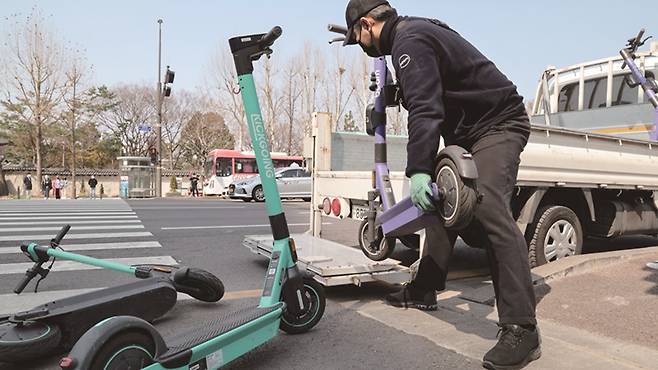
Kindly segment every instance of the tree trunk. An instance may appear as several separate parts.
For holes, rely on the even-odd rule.
[[[37,123],[36,127],[37,131],[36,154],[36,171],[37,181],[40,187],[42,182],[42,157],[41,153],[42,135],[42,129],[41,118],[37,116]]]

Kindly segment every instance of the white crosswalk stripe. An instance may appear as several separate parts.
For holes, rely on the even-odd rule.
[[[18,243],[23,241],[34,242],[45,244],[56,235],[63,225],[70,224],[72,228],[61,243],[62,248],[67,251],[92,256],[105,256],[100,259],[130,265],[147,264],[178,265],[176,259],[166,254],[164,249],[151,232],[147,231],[136,213],[122,200],[40,200],[0,201],[0,315],[28,309],[46,302],[102,288],[112,284],[107,279],[108,274],[122,274],[118,272],[102,271],[100,268],[72,261],[57,259],[46,281],[60,281],[51,285],[47,282],[40,284],[38,293],[32,293],[36,279],[25,290],[20,296],[12,293],[12,289],[26,271],[34,264],[21,254]],[[43,266],[48,267],[50,263]]]

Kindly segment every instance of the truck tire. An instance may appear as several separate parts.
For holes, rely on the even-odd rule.
[[[478,194],[474,180],[462,179],[453,161],[448,158],[442,158],[436,166],[435,174],[435,178],[437,186],[444,191],[445,195],[438,210],[446,229],[455,230],[459,230],[463,229],[469,225],[473,219],[476,206],[478,202]]]
[[[583,232],[581,224],[577,216],[570,208],[562,206],[545,206],[537,212],[536,221],[532,224],[528,225],[526,232],[526,240],[528,244],[528,259],[531,268],[542,265],[563,258],[582,253],[583,237]]]

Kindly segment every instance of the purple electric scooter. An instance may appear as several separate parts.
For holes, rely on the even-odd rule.
[[[439,152],[436,159],[435,182],[431,184],[437,208],[437,212],[425,212],[413,205],[410,196],[396,203],[390,180],[386,146],[386,107],[399,107],[402,95],[399,85],[394,82],[384,57],[374,58],[374,71],[371,75],[371,83],[370,90],[374,92],[374,103],[369,104],[366,110],[366,132],[375,138],[375,164],[373,184],[375,188],[368,193],[369,212],[367,218],[362,222],[359,232],[359,242],[362,250],[368,258],[378,261],[388,258],[394,250],[397,238],[407,247],[418,248],[419,237],[414,233],[433,223],[442,222],[446,228],[456,230],[464,228],[471,222],[479,196],[476,189],[477,169],[470,153],[458,146],[448,146]],[[342,26],[328,25],[329,31],[345,35],[348,31]],[[343,41],[345,37],[338,37],[329,42]]]
[[[654,121],[654,127],[650,134],[650,139],[654,141],[658,141],[658,98],[656,94],[658,93],[658,85],[655,80],[655,76],[651,72],[643,73],[635,62],[635,53],[639,47],[643,46],[647,40],[652,37],[643,38],[646,29],[641,29],[637,36],[628,40],[627,47],[619,52],[624,60],[622,67],[623,70],[627,65],[631,71],[630,75],[625,76],[625,81],[629,87],[633,88],[641,86],[648,100],[653,106],[655,110]]]

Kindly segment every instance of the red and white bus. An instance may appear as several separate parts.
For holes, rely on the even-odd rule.
[[[254,152],[243,152],[235,150],[221,149],[216,149],[211,151],[206,159],[204,170],[205,179],[203,189],[204,195],[225,195],[228,190],[228,186],[234,181],[253,176],[258,174],[258,170]],[[290,156],[285,153],[281,153],[273,152],[271,155],[275,168],[288,167],[294,164],[303,167],[304,159],[300,156]]]

